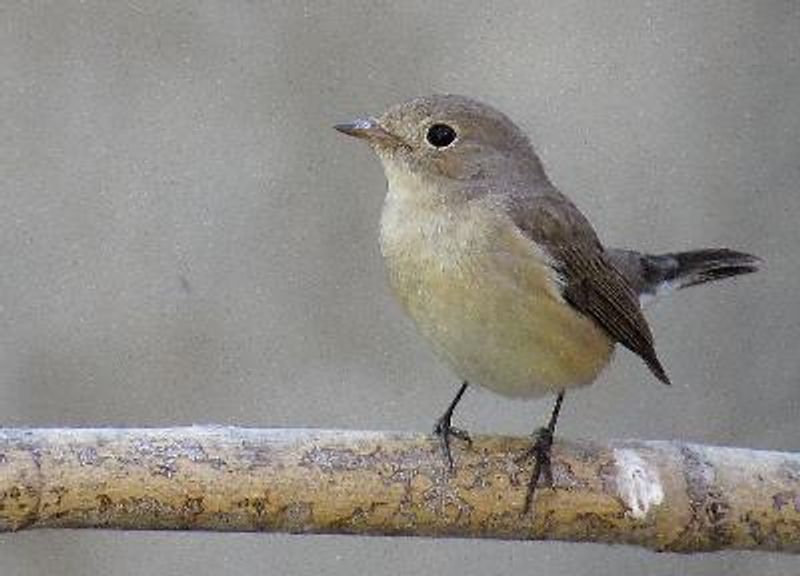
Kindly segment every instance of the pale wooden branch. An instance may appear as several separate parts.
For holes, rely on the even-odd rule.
[[[523,438],[478,437],[471,448],[461,444],[455,448],[456,471],[448,472],[435,439],[424,435],[378,432],[191,427],[163,429],[58,429],[0,430],[0,532],[30,528],[85,528],[202,530],[567,540],[639,545],[656,550],[688,553],[727,549],[800,552],[800,455],[666,442],[622,441],[607,445],[557,441],[553,454],[554,488],[539,488],[531,514],[522,514],[530,463],[517,461],[531,441]]]

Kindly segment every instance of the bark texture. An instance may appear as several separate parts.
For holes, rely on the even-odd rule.
[[[189,427],[161,429],[56,429],[0,430],[0,532],[32,528],[107,528],[116,529],[246,531],[585,541],[637,545],[655,550],[687,553],[729,549],[767,550],[797,553],[800,549],[800,455],[666,442],[622,441],[604,445],[581,442],[556,442],[553,451],[553,488],[539,487],[531,513],[522,515],[531,462],[516,462],[531,442],[525,438],[477,437],[472,447],[454,444],[455,471],[449,472],[435,438],[422,435],[382,432]]]

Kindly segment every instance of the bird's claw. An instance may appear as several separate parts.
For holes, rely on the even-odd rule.
[[[439,437],[441,449],[451,471],[455,468],[450,448],[450,437],[454,437],[468,444],[468,446],[472,446],[472,439],[467,431],[459,428],[451,426],[449,415],[443,415],[436,423],[433,430],[434,434]]]
[[[522,454],[515,459],[515,463],[520,464],[534,458],[534,464],[531,477],[529,481],[523,510],[523,514],[527,514],[531,509],[535,492],[539,483],[540,478],[544,475],[545,485],[552,488],[554,484],[552,472],[551,457],[551,452],[553,441],[553,432],[548,428],[538,428],[534,434],[534,443]]]

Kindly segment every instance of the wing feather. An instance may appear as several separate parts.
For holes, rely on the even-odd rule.
[[[622,273],[617,269],[601,244],[589,222],[569,200],[559,194],[525,197],[511,208],[512,216],[519,229],[552,257],[564,284],[563,293],[565,300],[579,312],[593,319],[615,340],[641,357],[655,376],[666,385],[671,383],[655,352],[652,333],[639,305],[639,298]]]

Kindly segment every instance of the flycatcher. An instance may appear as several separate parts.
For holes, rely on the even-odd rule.
[[[436,95],[419,98],[394,106],[378,118],[368,118],[336,126],[340,132],[366,140],[382,162],[388,185],[380,226],[380,244],[395,295],[437,353],[464,380],[456,396],[434,427],[451,468],[450,436],[470,440],[466,432],[451,426],[453,411],[471,382],[507,396],[532,398],[552,393],[558,396],[548,425],[534,432],[535,442],[525,458],[536,457],[524,509],[528,510],[541,475],[551,485],[550,448],[565,389],[591,384],[609,362],[617,342],[638,355],[660,382],[671,383],[655,351],[652,334],[640,307],[643,300],[664,292],[757,270],[756,256],[721,248],[655,255],[604,247],[587,219],[550,181],[526,135],[504,114],[487,105],[462,96]]]

